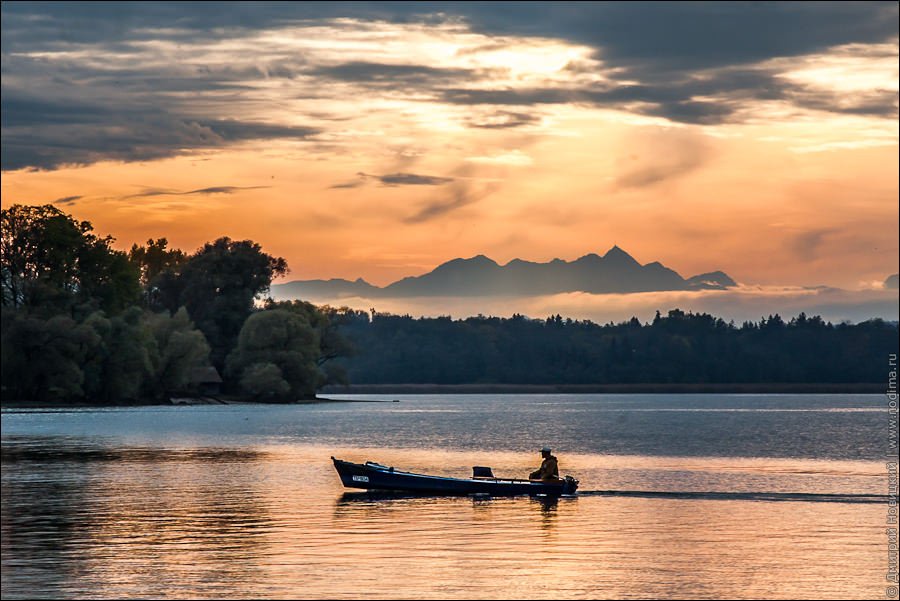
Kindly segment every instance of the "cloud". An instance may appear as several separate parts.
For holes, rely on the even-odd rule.
[[[119,45],[132,40],[174,39],[178,41],[226,39],[251,32],[288,26],[307,21],[327,21],[337,27],[351,19],[375,22],[433,24],[464,21],[473,31],[490,35],[522,35],[561,39],[602,49],[604,59],[634,71],[651,67],[686,70],[757,62],[773,56],[799,56],[841,44],[887,40],[896,37],[897,5],[893,2],[816,3],[631,3],[580,3],[565,7],[530,2],[312,3],[225,3],[212,12],[202,3],[137,2],[121,4],[3,3],[4,52],[18,52],[57,45],[64,29],[68,43]]]
[[[332,185],[329,189],[350,189],[359,187],[363,185],[369,180],[374,180],[379,182],[384,186],[390,187],[399,186],[440,186],[454,181],[454,178],[401,172],[381,175],[370,174],[359,172],[357,175],[357,179]]]
[[[214,186],[200,189],[185,191],[181,191],[169,189],[149,188],[137,193],[119,197],[120,200],[149,197],[166,196],[212,195],[217,194],[232,194],[236,192],[244,190],[265,189],[270,188],[270,186]]]
[[[2,152],[0,168],[10,170],[25,168],[40,169],[54,169],[62,166],[85,165],[102,160],[135,161],[164,158],[202,149],[222,147],[241,141],[264,139],[308,139],[320,132],[317,128],[225,119],[198,119],[139,104],[114,104],[97,102],[52,100],[41,98],[13,89],[5,89],[0,102],[2,109]]]
[[[471,69],[457,68],[444,68],[413,64],[398,64],[357,61],[316,67],[308,71],[306,75],[348,82],[371,84],[382,84],[394,88],[406,85],[431,86],[451,82],[461,82],[483,77]]]
[[[789,247],[799,260],[810,261],[819,257],[819,251],[825,242],[826,237],[839,232],[833,228],[821,228],[800,233],[793,236],[789,241]]]
[[[677,130],[656,130],[650,133],[643,132],[630,138],[626,146],[629,150],[629,156],[619,158],[618,167],[620,172],[615,181],[615,187],[619,189],[636,188],[643,188],[681,177],[697,169],[708,161],[711,152],[705,138],[692,132]]]
[[[329,186],[330,189],[351,189],[360,187],[365,184],[365,178],[359,176],[359,178],[345,182],[339,183]]]
[[[50,202],[52,204],[65,205],[69,205],[73,204],[80,199],[84,197],[80,195],[76,195],[74,196],[68,196],[56,199]]]
[[[650,322],[657,310],[664,314],[673,309],[709,313],[740,324],[744,321],[754,321],[777,313],[786,318],[804,312],[808,315],[820,315],[827,321],[838,323],[844,321],[859,322],[874,318],[898,321],[898,298],[896,290],[843,290],[831,288],[811,288],[764,286],[740,286],[729,290],[682,291],[621,294],[594,294],[577,292],[533,297],[482,297],[475,299],[456,297],[437,297],[402,299],[358,298],[323,299],[322,302],[365,310],[373,307],[380,311],[417,316],[432,316],[451,315],[456,318],[478,315],[510,316],[516,312],[536,319],[558,314],[575,319],[589,319],[598,323],[626,321],[634,315],[643,322]]]
[[[426,222],[478,201],[491,194],[497,187],[496,183],[476,188],[470,181],[458,179],[444,195],[426,202],[412,215],[403,220],[408,224],[416,224]]]
[[[537,115],[519,112],[505,111],[498,111],[486,116],[478,117],[468,120],[467,125],[474,128],[491,129],[510,129],[540,123],[541,117]]]
[[[784,61],[845,50],[853,60],[868,59],[866,47],[879,44],[896,49],[897,3],[887,2],[819,3],[580,3],[565,7],[535,3],[226,3],[211,12],[202,4],[139,2],[118,5],[8,2],[2,4],[2,169],[50,169],[105,160],[130,161],[152,160],[208,148],[220,148],[251,139],[311,139],[344,117],[315,118],[310,107],[308,119],[328,122],[321,127],[296,123],[305,114],[290,104],[302,98],[322,106],[371,95],[393,108],[397,102],[504,107],[485,117],[454,117],[474,129],[513,129],[538,123],[530,106],[568,104],[617,109],[687,123],[712,124],[745,121],[754,102],[773,101],[813,111],[887,118],[897,116],[897,89],[876,86],[848,93],[801,78],[787,76]],[[528,60],[492,63],[490,58],[556,40],[577,48],[580,57],[525,79],[510,74],[516,69],[529,70]],[[365,111],[395,110],[374,102]]]
[[[411,185],[424,185],[431,186],[442,185],[453,181],[453,178],[415,174],[411,173],[396,173],[378,176],[374,176],[385,186]]]

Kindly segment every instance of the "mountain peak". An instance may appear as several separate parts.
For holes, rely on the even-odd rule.
[[[678,290],[723,289],[735,286],[735,282],[725,274],[719,271],[702,274],[686,280],[673,270],[655,260],[643,266],[616,244],[602,257],[595,253],[589,253],[571,262],[556,258],[546,263],[534,262],[516,258],[502,266],[484,254],[449,260],[425,274],[403,278],[383,288],[372,286],[360,278],[353,283],[345,280],[326,282],[322,280],[290,283],[272,287],[283,295],[292,294],[298,297],[331,299],[345,296],[374,297],[482,296],[539,295],[566,292],[583,292],[595,294]]]
[[[622,256],[631,258],[631,255],[616,245],[612,246],[603,257],[608,258],[611,256]]]
[[[628,253],[616,245],[615,245],[607,251],[603,258],[607,261],[613,261],[619,263],[623,263],[639,265],[637,261]]]

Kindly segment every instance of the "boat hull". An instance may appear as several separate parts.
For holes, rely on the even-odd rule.
[[[557,496],[574,494],[577,487],[577,480],[570,477],[562,480],[548,481],[491,478],[465,479],[434,476],[398,471],[393,468],[373,463],[360,464],[343,461],[332,457],[336,469],[345,487],[369,490],[398,491],[422,494],[458,495],[482,494],[496,496],[540,495]]]

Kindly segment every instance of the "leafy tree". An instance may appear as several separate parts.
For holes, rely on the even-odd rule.
[[[187,255],[179,249],[168,249],[168,241],[165,237],[155,240],[149,239],[145,246],[133,245],[128,255],[129,260],[140,270],[140,280],[144,290],[144,299],[147,306],[152,309],[157,310],[166,309],[173,313],[177,310],[181,289],[177,281],[177,276],[181,267],[187,259]]]
[[[346,307],[336,308],[328,306],[318,307],[308,302],[300,300],[286,301],[276,301],[269,299],[264,306],[266,310],[280,309],[301,315],[316,330],[319,341],[319,352],[316,361],[316,365],[323,368],[326,378],[325,384],[338,383],[347,383],[346,372],[343,366],[336,364],[333,360],[343,357],[349,357],[355,352],[352,344],[341,332],[342,326],[362,317],[368,320],[367,315],[363,312],[358,312]]]
[[[187,255],[179,249],[168,249],[168,241],[165,237],[154,240],[149,238],[145,246],[133,245],[128,255],[129,259],[139,267],[141,283],[147,285],[163,271],[176,269],[187,259]]]
[[[227,356],[235,346],[238,336],[244,323],[253,311],[254,300],[269,289],[272,279],[287,272],[287,265],[284,259],[274,257],[262,252],[260,245],[250,240],[236,241],[223,237],[212,243],[207,243],[184,263],[174,282],[179,288],[179,305],[185,306],[197,327],[203,332],[211,348],[212,363],[222,371]]]
[[[101,342],[87,356],[84,364],[85,380],[85,392],[88,399],[110,403],[118,401],[140,399],[146,381],[152,373],[151,357],[156,351],[156,341],[142,322],[143,311],[135,306],[117,316],[107,317],[101,312],[94,313],[85,320],[84,325],[94,329]]]
[[[81,399],[84,395],[84,372],[82,368],[87,354],[100,344],[100,338],[91,328],[80,325],[67,316],[59,315],[46,319],[30,316],[21,311],[14,311],[4,308],[2,312],[2,372],[3,394],[4,398],[49,401],[65,401]]]
[[[279,309],[256,312],[247,319],[240,333],[236,349],[229,355],[227,371],[232,378],[242,381],[251,366],[270,363],[280,368],[282,379],[289,385],[289,393],[292,398],[313,396],[324,380],[324,374],[318,369],[319,343],[318,334],[305,317],[295,312]],[[253,383],[259,381],[258,374],[254,371]],[[255,390],[253,394],[259,394],[260,390]]]
[[[203,367],[209,364],[209,347],[202,333],[194,327],[185,308],[181,308],[173,316],[166,312],[156,313],[147,313],[144,318],[145,323],[155,342],[150,358],[153,373],[148,383],[148,395],[157,398],[164,397],[167,392],[184,389],[190,382],[191,374],[194,368]]]
[[[273,363],[255,363],[250,365],[244,370],[240,381],[242,389],[257,399],[278,399],[285,398],[291,390],[290,385],[283,379],[281,369]]]
[[[78,221],[51,205],[35,206],[14,205],[1,211],[2,231],[0,235],[0,298],[3,306],[58,311],[68,310],[75,303],[93,302],[100,308],[113,313],[118,312],[136,301],[139,291],[137,273],[124,253],[112,249],[113,237],[100,238],[93,234],[91,224],[86,221]]]

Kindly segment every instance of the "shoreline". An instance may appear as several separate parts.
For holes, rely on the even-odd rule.
[[[882,383],[780,383],[682,384],[658,383],[654,384],[589,384],[565,385],[491,384],[355,384],[338,386],[334,385],[323,387],[322,396],[285,402],[271,402],[222,397],[180,397],[165,401],[131,401],[114,403],[102,402],[84,402],[68,403],[21,400],[0,400],[0,409],[41,409],[168,406],[234,405],[307,405],[333,403],[383,403],[396,402],[392,399],[355,399],[335,398],[330,395],[353,394],[403,395],[427,394],[656,394],[883,394],[886,386]]]
[[[158,406],[162,407],[193,406],[260,405],[308,405],[332,403],[370,403],[393,402],[389,400],[343,399],[317,396],[316,398],[304,399],[282,402],[268,402],[248,400],[226,399],[211,399],[207,397],[181,397],[177,399],[186,402],[160,401],[133,401],[116,403],[100,402],[85,402],[68,403],[20,400],[14,401],[0,401],[0,409],[67,409],[90,408],[149,407]]]
[[[860,394],[879,394],[885,392],[885,383],[686,383],[682,384],[668,383],[648,383],[644,384],[563,384],[555,385],[503,384],[353,384],[340,386],[332,385],[323,388],[323,394],[553,394],[584,394],[595,393],[636,394],[659,393],[665,394],[694,393],[742,393],[755,394],[762,393],[777,394],[794,393],[801,394],[808,393],[831,394],[849,393]]]

